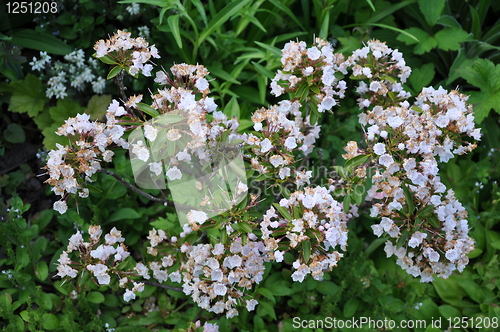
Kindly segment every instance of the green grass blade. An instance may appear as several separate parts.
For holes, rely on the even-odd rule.
[[[281,11],[288,15],[294,22],[298,24],[301,29],[302,30],[306,30],[299,20],[298,19],[289,8],[279,2],[275,0],[270,0],[270,3],[274,5],[276,7]]]
[[[252,0],[243,0],[237,1],[232,2],[217,14],[213,18],[209,23],[207,28],[201,32],[200,36],[196,41],[198,47],[204,42],[207,37],[211,35],[214,31],[227,21],[234,15],[243,7],[248,4]]]
[[[375,15],[369,18],[365,23],[375,23],[382,20],[400,9],[405,7],[411,4],[418,2],[418,0],[408,0],[397,4],[392,5],[388,7],[382,11],[380,11]]]
[[[366,0],[366,1],[374,12],[376,11],[376,10],[371,0]]]
[[[180,49],[182,49],[182,40],[180,32],[179,21],[179,14],[167,17],[167,22],[170,28],[174,38],[176,42]]]

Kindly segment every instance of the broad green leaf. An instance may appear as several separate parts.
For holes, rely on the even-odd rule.
[[[203,30],[196,41],[196,46],[200,46],[212,33],[233,16],[237,14],[240,10],[242,8],[248,4],[252,0],[242,0],[240,1],[234,1],[232,2],[214,16],[210,21],[207,28]]]
[[[265,67],[254,61],[251,61],[257,71],[262,75],[270,79],[273,79],[275,75],[273,72]]]
[[[435,25],[439,17],[440,17],[445,5],[445,0],[419,0],[419,6],[421,11],[424,16],[427,23],[431,26]]]
[[[270,300],[274,303],[276,303],[276,301],[273,294],[269,289],[264,288],[260,288],[256,290],[258,291],[257,292],[261,294]]]
[[[343,312],[345,317],[349,318],[351,317],[355,314],[360,302],[359,301],[359,300],[354,297],[351,297],[347,302],[344,307],[344,308]]]
[[[14,44],[29,48],[54,54],[65,55],[69,54],[73,49],[65,43],[52,35],[46,33],[33,30],[26,30],[28,29],[19,31],[13,33],[11,41]]]
[[[233,96],[229,102],[226,105],[224,109],[224,113],[230,118],[236,117],[237,118],[241,117],[240,116],[240,109],[239,105],[238,100],[237,98]]]
[[[110,104],[112,99],[111,95],[93,95],[90,99],[88,103],[86,110],[85,108],[85,113],[90,115],[91,120],[96,120],[103,119]]]
[[[441,299],[447,302],[452,305],[455,305],[461,301],[463,297],[467,293],[458,285],[459,275],[451,275],[448,279],[434,278],[434,281],[432,283],[435,288]]]
[[[111,55],[107,54],[107,55],[97,58],[101,61],[106,64],[115,65],[117,65],[118,64],[114,58]]]
[[[418,39],[418,41],[412,38],[405,34],[401,34],[396,38],[399,40],[406,43],[408,45],[417,44],[414,50],[416,54],[423,54],[430,51],[437,45],[437,40],[433,37],[428,35],[428,33],[421,29],[414,27],[404,30],[404,31]]]
[[[375,23],[381,21],[388,16],[392,14],[398,10],[403,8],[413,3],[418,2],[418,0],[408,0],[398,3],[392,4],[388,6],[382,10],[376,11],[375,15],[371,16],[366,22],[367,23]]]
[[[331,296],[341,292],[342,290],[338,285],[331,281],[321,281],[316,288],[317,291],[322,294],[325,295]]]
[[[94,303],[100,303],[104,302],[105,298],[103,294],[102,293],[97,291],[93,291],[88,294],[86,298],[89,302]]]
[[[115,212],[108,218],[107,222],[111,222],[128,219],[136,219],[140,217],[140,216],[134,209],[130,208],[121,208],[121,209]]]
[[[84,109],[77,102],[67,99],[59,99],[56,106],[49,108],[49,112],[54,123],[58,126],[62,125],[67,119],[71,117],[75,117],[79,113],[83,113]]]
[[[137,108],[143,112],[153,117],[156,117],[160,115],[160,113],[155,109],[148,105],[144,103],[137,103]]]
[[[60,324],[59,318],[56,315],[48,313],[44,313],[42,317],[42,327],[47,330],[54,330],[59,328]]]
[[[259,301],[259,305],[257,307],[257,315],[261,317],[266,317],[264,316],[269,315],[273,320],[277,320],[276,315],[274,308],[272,304],[266,301]]]
[[[24,142],[26,138],[24,130],[19,124],[15,123],[10,123],[7,127],[5,131],[3,133],[5,140],[11,143],[20,143]]]
[[[365,154],[367,155],[359,155],[352,158],[346,161],[344,168],[350,171],[351,170],[357,166],[358,166],[366,162],[372,156],[369,154]]]
[[[434,64],[432,63],[427,63],[418,68],[413,68],[411,74],[409,78],[409,82],[416,93],[419,93],[422,89],[424,87],[428,86],[432,81],[435,75]]]
[[[326,10],[321,26],[320,32],[319,34],[319,38],[323,39],[327,39],[329,33],[330,21],[330,11],[328,10]]]
[[[310,258],[311,252],[311,244],[310,240],[307,240],[302,242],[303,255],[304,259],[305,262],[308,263]]]
[[[446,27],[451,27],[462,28],[459,22],[452,16],[446,15],[442,15],[444,16],[441,16],[437,19],[436,24],[439,24]]]
[[[468,69],[466,68],[472,67],[473,63],[477,60],[477,56],[473,58],[469,58],[466,56],[466,52],[464,48],[461,48],[458,52],[458,54],[455,59],[449,71],[449,75],[446,81],[447,86],[448,85],[450,84],[458,78],[460,77],[462,71]]]
[[[281,215],[283,217],[288,221],[292,221],[293,218],[292,217],[290,213],[286,208],[281,206],[277,203],[273,203],[273,205],[278,211]]]
[[[450,27],[439,31],[435,34],[435,38],[437,42],[437,46],[441,49],[447,51],[451,50],[456,51],[460,49],[460,43],[465,42],[469,38],[469,34],[465,31],[460,28]]]
[[[44,281],[48,276],[48,267],[46,262],[44,261],[39,261],[37,265],[35,273],[39,280]]]
[[[477,303],[482,304],[480,303],[484,303],[486,297],[481,287],[472,280],[468,279],[463,279],[458,281],[458,285],[464,289],[467,293],[469,297]]]
[[[24,80],[9,83],[13,90],[13,92],[8,109],[13,112],[22,113],[28,113],[29,117],[34,117],[37,115],[44,109],[45,103],[49,101],[45,94],[44,87],[40,79],[29,73]]]
[[[496,65],[488,59],[479,59],[474,62],[473,67],[465,67],[459,70],[460,75],[467,80],[467,82],[480,88],[481,91],[472,91],[468,94],[470,95],[469,102],[474,105],[475,117],[476,122],[481,123],[488,115],[491,109],[495,109],[500,114],[500,65]]]
[[[178,15],[172,15],[167,18],[167,22],[171,30],[173,36],[176,42],[180,49],[182,49],[183,43],[182,45],[182,40],[180,32],[179,20],[180,14],[176,14]]]
[[[456,317],[461,317],[462,315],[460,311],[453,306],[449,305],[442,305],[440,306],[439,307],[439,311],[444,318],[447,319],[451,318],[452,319]]]
[[[123,69],[120,65],[116,65],[118,66],[113,67],[109,72],[107,76],[107,80],[111,79],[118,75],[122,70]]]

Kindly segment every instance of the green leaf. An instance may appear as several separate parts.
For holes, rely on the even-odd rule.
[[[134,209],[130,208],[121,208],[121,209],[115,212],[108,218],[107,222],[111,222],[123,220],[128,219],[135,219],[140,218],[140,216]]]
[[[286,208],[279,205],[279,203],[273,203],[273,205],[278,211],[281,215],[283,217],[288,221],[292,221],[293,218],[292,217],[290,213]]]
[[[405,34],[401,34],[396,38],[399,40],[406,43],[408,45],[417,44],[414,50],[416,54],[423,54],[430,51],[437,45],[437,40],[433,37],[428,35],[428,33],[421,29],[414,27],[407,29],[403,31],[413,36],[419,40],[412,38]]]
[[[69,54],[73,49],[65,43],[52,35],[46,33],[33,30],[22,30],[13,33],[11,41],[14,44],[29,48],[54,54],[65,55]]]
[[[143,112],[153,117],[156,117],[160,115],[160,113],[155,109],[148,105],[144,103],[137,103],[137,108]]]
[[[47,330],[54,330],[59,328],[60,324],[59,318],[56,315],[48,313],[44,313],[42,317],[42,327]]]
[[[302,242],[302,248],[304,260],[307,264],[308,263],[310,258],[311,252],[311,244],[310,240],[307,240]]]
[[[109,54],[102,57],[96,58],[98,59],[103,62],[103,63],[112,65],[116,65],[118,64],[115,59],[110,55]]]
[[[15,123],[10,123],[7,127],[3,134],[5,140],[11,143],[20,143],[24,142],[26,138],[24,130],[19,124]]]
[[[257,315],[261,317],[268,315],[274,320],[276,320],[276,314],[273,305],[270,303],[266,301],[260,301],[258,306],[257,307]]]
[[[232,77],[232,75],[227,72],[223,69],[219,67],[215,66],[212,66],[208,67],[207,65],[207,68],[211,74],[220,78],[224,80],[235,84],[240,84],[242,83]]]
[[[348,192],[348,194],[346,194],[343,200],[343,208],[345,213],[349,213],[348,212],[350,209],[351,200],[351,196]]]
[[[179,48],[182,49],[183,43],[182,45],[182,40],[180,32],[179,20],[180,14],[176,14],[178,15],[172,15],[167,18],[167,22],[171,30],[173,36]]]
[[[170,1],[160,0],[123,0],[117,2],[122,4],[133,3],[143,3],[145,4],[152,5],[160,7],[165,7],[169,5]]]
[[[35,273],[36,275],[39,280],[44,281],[48,276],[48,267],[46,262],[44,261],[39,261],[37,265]]]
[[[324,295],[331,296],[342,292],[342,290],[338,285],[331,281],[322,281],[317,285],[316,290],[320,293]]]
[[[119,74],[122,70],[123,69],[122,66],[118,65],[114,67],[113,67],[109,72],[107,76],[107,80],[109,80],[113,78]]]
[[[343,313],[344,311],[344,316],[348,318],[352,317],[355,314],[360,302],[359,301],[359,300],[354,297],[351,297],[347,302],[344,307]]]
[[[234,15],[237,14],[240,9],[247,5],[251,0],[242,0],[240,1],[233,1],[223,9],[215,15],[209,23],[207,28],[202,31],[200,35],[196,41],[196,46],[198,47],[217,29]]]
[[[458,285],[463,288],[471,299],[480,304],[484,303],[486,298],[485,294],[480,286],[477,284],[472,280],[467,279],[463,279],[458,281]]]
[[[89,302],[98,304],[104,302],[105,298],[103,294],[102,293],[97,291],[93,291],[88,294],[86,298]]]
[[[443,305],[439,306],[439,311],[444,318],[447,319],[452,319],[456,317],[461,317],[462,315],[460,311],[453,306],[449,305]]]
[[[278,48],[274,46],[266,44],[261,42],[255,41],[256,44],[265,49],[269,51],[274,55],[279,58],[281,57],[281,50]]]
[[[258,291],[257,292],[261,294],[270,300],[274,303],[276,303],[276,301],[273,294],[269,289],[264,288],[260,288],[256,290]]]
[[[103,119],[110,104],[112,99],[111,95],[93,95],[89,101],[86,110],[85,108],[85,113],[90,115],[92,120],[96,120]]]
[[[224,113],[230,118],[236,117],[237,118],[241,117],[240,116],[240,109],[237,97],[233,96],[229,102],[226,105],[224,109]]]
[[[350,159],[345,162],[344,168],[350,171],[351,170],[356,167],[366,162],[371,156],[370,154],[367,154],[363,155],[359,155],[354,157]]]
[[[474,62],[473,67],[466,67],[458,70],[461,76],[467,80],[467,82],[480,88],[481,91],[473,91],[469,93],[470,95],[469,102],[474,105],[475,117],[476,122],[481,123],[488,115],[492,108],[500,114],[500,65],[496,65],[488,59],[479,59]]]
[[[295,23],[297,23],[302,31],[306,30],[302,24],[301,22],[287,6],[276,0],[270,0],[269,2],[279,9],[279,11],[284,13],[290,17]]]
[[[58,126],[62,125],[67,119],[71,117],[75,117],[79,113],[83,113],[83,108],[78,104],[80,103],[67,99],[59,99],[56,106],[49,108],[49,112],[54,123]]]
[[[44,109],[45,103],[49,101],[45,94],[42,83],[39,78],[29,73],[24,80],[9,83],[13,91],[13,92],[8,109],[13,112],[22,113],[28,113],[29,117],[34,117]]]
[[[436,24],[439,24],[446,27],[451,27],[462,28],[459,22],[452,16],[446,15],[442,15],[444,16],[440,16],[436,22]]]
[[[427,63],[418,68],[413,68],[411,74],[409,78],[409,82],[416,93],[419,93],[422,89],[424,87],[428,86],[432,81],[435,75],[434,64],[432,63]]]
[[[403,183],[401,184],[404,194],[406,198],[406,202],[408,207],[408,211],[409,215],[411,215],[413,214],[415,210],[415,206],[413,201],[413,197],[408,187]]]
[[[426,21],[430,26],[434,26],[441,15],[442,10],[443,11],[445,4],[445,0],[419,0],[419,4],[420,10],[424,16]]]
[[[460,49],[460,43],[464,42],[469,39],[469,34],[465,31],[460,28],[450,27],[439,31],[435,34],[435,38],[437,42],[438,47],[443,50],[447,51],[451,50],[452,51],[456,51]]]

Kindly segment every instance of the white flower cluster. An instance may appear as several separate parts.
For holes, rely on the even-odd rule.
[[[388,106],[393,100],[404,100],[410,97],[410,94],[404,90],[402,85],[411,73],[411,68],[407,66],[401,52],[397,50],[392,50],[383,43],[377,40],[370,40],[366,46],[353,52],[346,62],[349,67],[352,67],[353,77],[360,80],[357,92],[362,96],[358,100],[359,108],[365,108],[374,105]]]
[[[316,104],[319,112],[323,112],[330,109],[337,104],[336,98],[343,98],[346,87],[346,82],[337,78],[336,73],[343,75],[347,74],[348,61],[346,62],[343,55],[339,53],[334,53],[331,44],[317,37],[315,43],[312,47],[308,48],[304,42],[296,42],[290,41],[283,47],[281,61],[283,65],[283,71],[279,70],[271,83],[271,91],[275,96],[279,96],[286,92],[290,92],[297,91],[302,84],[310,86],[313,92],[311,100]]]
[[[104,243],[101,243],[102,230],[100,226],[90,226],[89,231],[89,241],[85,242],[80,231],[70,237],[67,249],[60,255],[57,275],[62,278],[67,277],[75,279],[80,271],[89,270],[99,285],[109,285],[111,281],[111,274],[116,274],[119,278],[119,286],[125,289],[124,300],[128,302],[136,297],[135,292],[141,292],[144,288],[144,284],[135,282],[126,277],[127,273],[118,270],[118,265],[130,255],[127,248],[123,243],[125,239],[121,236],[121,232],[114,227],[109,233],[104,235]],[[71,260],[68,255],[73,252],[78,252],[80,257],[78,264]],[[143,263],[139,263],[135,268],[140,267]],[[134,284],[128,288],[127,284]]]
[[[304,154],[308,154],[313,150],[314,144],[319,135],[320,127],[317,125],[312,126],[309,122],[309,118],[304,119],[300,110],[301,105],[299,101],[292,102],[287,100],[268,108],[263,108],[255,112],[251,118],[254,124],[255,133],[245,133],[241,137],[248,145],[253,147],[251,150],[252,154],[247,155],[251,162],[251,167],[261,174],[275,174],[274,178],[278,178],[282,180],[294,175],[290,166],[296,162],[293,151],[300,151]]]
[[[44,182],[52,186],[52,191],[57,195],[62,196],[61,200],[54,203],[54,209],[61,213],[65,213],[67,209],[66,200],[69,194],[74,194],[78,193],[80,197],[84,198],[88,196],[88,189],[83,187],[83,182],[91,182],[90,177],[101,168],[101,161],[110,162],[115,153],[107,148],[111,145],[115,144],[124,148],[128,147],[128,142],[121,138],[125,130],[122,126],[116,124],[115,115],[123,115],[125,111],[115,100],[107,110],[107,124],[95,121],[91,122],[89,114],[79,114],[73,118],[69,118],[57,131],[57,135],[71,137],[73,145],[69,146],[64,146],[57,144],[57,150],[51,150],[45,167],[50,178]]]
[[[225,313],[228,318],[238,315],[235,305],[245,305],[248,311],[253,310],[258,303],[255,299],[251,299],[245,292],[250,290],[254,284],[258,284],[262,280],[265,268],[263,263],[267,261],[266,249],[261,241],[247,241],[244,245],[240,238],[235,238],[231,244],[226,246],[220,243],[214,245],[206,244],[190,245],[185,243],[180,249],[186,256],[186,260],[181,266],[183,277],[183,289],[185,294],[190,295],[197,304],[202,308],[215,313]]]
[[[331,271],[343,255],[334,249],[338,246],[345,251],[347,244],[347,221],[357,215],[357,209],[354,205],[348,214],[344,213],[342,205],[333,198],[328,189],[321,187],[312,188],[307,187],[302,191],[297,191],[291,194],[289,198],[282,198],[279,204],[278,212],[273,206],[267,211],[260,225],[262,236],[266,249],[274,253],[274,260],[282,262],[284,252],[278,248],[291,249],[302,249],[302,256],[294,262],[293,266],[296,271],[292,275],[292,280],[302,282],[309,273],[317,280],[321,280],[325,271]],[[304,257],[304,250],[310,250],[310,258]]]
[[[115,59],[116,63],[127,66],[130,74],[134,76],[140,72],[145,76],[151,76],[152,64],[149,64],[151,57],[156,58],[161,58],[155,45],[150,46],[143,37],[131,38],[131,33],[120,30],[108,40],[100,40],[95,43],[94,48],[97,58],[101,58],[108,55]],[[123,56],[124,51],[130,53],[131,57],[127,56]]]
[[[30,64],[33,70],[41,71],[46,69],[50,77],[48,80],[46,94],[48,98],[56,97],[58,99],[63,99],[70,94],[71,87],[77,91],[82,91],[90,84],[95,93],[100,94],[104,92],[106,79],[96,76],[97,68],[92,58],[88,59],[85,63],[85,54],[83,50],[78,49],[64,56],[66,62],[62,62],[58,60],[51,64],[51,57],[44,52],[40,52],[40,61],[35,56]]]
[[[446,162],[456,154],[462,154],[470,151],[476,147],[476,143],[464,142],[467,137],[474,140],[480,139],[480,130],[475,128],[471,106],[466,104],[467,97],[455,91],[449,92],[443,89],[424,88],[412,108],[406,100],[397,106],[384,107],[376,106],[360,115],[360,122],[364,127],[374,155],[383,171],[373,175],[373,185],[368,193],[367,199],[383,199],[385,203],[377,203],[372,207],[371,216],[381,216],[381,223],[371,226],[377,236],[387,233],[392,239],[385,244],[388,257],[394,254],[398,257],[398,264],[414,276],[420,276],[422,282],[432,281],[434,274],[446,278],[456,269],[462,271],[468,261],[467,254],[474,249],[473,241],[468,235],[467,213],[462,205],[455,198],[452,190],[447,191],[438,174],[438,156],[441,162]],[[411,229],[410,233],[403,232],[403,229]]]

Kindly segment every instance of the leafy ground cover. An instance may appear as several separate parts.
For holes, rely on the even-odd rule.
[[[365,317],[377,320],[424,320],[427,325],[392,329],[412,331],[495,331],[500,315],[500,276],[498,254],[500,248],[499,131],[499,72],[500,6],[494,1],[425,0],[387,1],[356,0],[270,1],[245,0],[241,1],[77,1],[63,0],[43,14],[15,13],[12,3],[0,7],[0,98],[2,105],[0,147],[0,268],[0,329],[7,331],[124,331],[209,330],[214,322],[220,331],[322,331],[316,322],[327,317],[345,321]],[[92,57],[94,43],[124,29],[156,46],[163,57],[154,61],[158,67],[170,68],[174,63],[203,64],[208,70],[212,98],[225,115],[238,118],[243,130],[252,128],[251,116],[257,109],[277,103],[280,99],[268,91],[277,70],[281,69],[281,50],[288,41],[304,40],[310,46],[316,36],[331,42],[337,52],[347,56],[375,38],[400,51],[413,72],[402,87],[414,96],[425,86],[441,87],[470,95],[476,127],[481,128],[482,137],[474,151],[439,164],[441,181],[453,191],[468,213],[469,235],[475,240],[475,250],[468,254],[470,261],[462,273],[455,272],[446,279],[437,278],[431,283],[424,283],[405,272],[384,250],[385,238],[376,237],[371,226],[377,222],[370,215],[370,204],[360,204],[359,215],[348,222],[348,246],[337,266],[319,281],[309,276],[302,282],[292,281],[294,256],[285,253],[282,263],[266,263],[262,280],[249,294],[259,302],[254,311],[239,308],[237,316],[231,318],[203,310],[173,282],[157,283],[146,280],[143,291],[127,302],[117,285],[98,285],[89,273],[74,280],[63,280],[57,274],[58,259],[77,230],[88,234],[90,225],[100,225],[105,234],[115,227],[120,230],[133,260],[140,261],[147,257],[147,238],[151,229],[164,230],[170,236],[182,232],[173,207],[161,205],[135,192],[110,174],[97,173],[88,198],[68,201],[68,210],[62,215],[51,208],[59,198],[45,182],[49,177],[43,174],[49,150],[69,141],[55,133],[65,120],[84,112],[93,120],[103,120],[112,99],[125,99],[114,78],[106,80],[110,66]],[[322,131],[307,162],[318,173],[344,163],[345,145],[350,141],[364,142],[364,134],[357,118],[361,112],[352,82],[339,106],[317,118]],[[158,89],[149,77],[124,75],[122,85],[127,87],[126,96],[144,94],[145,103],[151,103],[150,92]],[[133,184],[133,175],[127,154],[122,150],[106,168]],[[270,205],[280,193],[262,185],[260,195]],[[391,329],[364,326],[367,331]],[[298,326],[296,317],[308,324]],[[160,191],[145,190],[154,196]],[[329,330],[350,331],[341,327]]]

